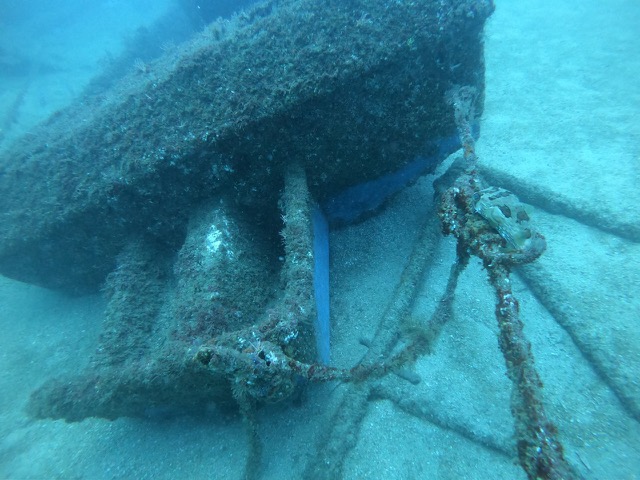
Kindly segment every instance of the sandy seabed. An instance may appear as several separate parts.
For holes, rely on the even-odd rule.
[[[548,415],[557,425],[569,460],[587,479],[634,479],[640,476],[640,300],[636,292],[640,291],[640,143],[640,35],[640,5],[633,0],[579,1],[522,0],[518,2],[499,1],[486,29],[487,90],[481,137],[477,145],[483,173],[491,183],[508,188],[536,207],[534,222],[548,240],[548,250],[539,261],[515,274],[514,288],[542,379]],[[89,420],[73,424],[30,420],[22,411],[30,393],[48,377],[83,367],[96,344],[105,304],[99,296],[70,299],[39,288],[0,279],[0,479],[52,478],[105,479],[241,478],[247,447],[246,432],[239,417],[214,411],[204,418]],[[493,294],[477,260],[466,269],[457,291],[454,318],[447,324],[432,354],[419,360],[414,370],[423,379],[417,386],[392,378],[397,393],[420,403],[424,416],[411,415],[389,400],[369,401],[359,432],[352,432],[354,448],[344,457],[344,478],[525,479],[516,459],[509,407],[510,386],[498,346]],[[367,351],[359,340],[371,336],[390,297],[426,215],[434,215],[430,177],[425,177],[393,199],[381,214],[358,225],[331,232],[332,352],[334,364],[349,368]],[[259,410],[264,479],[301,478],[306,465],[317,455],[316,443],[347,387],[330,384],[311,387],[300,405],[273,405]],[[415,319],[429,318],[441,296],[456,250],[452,238],[442,238],[414,310]]]

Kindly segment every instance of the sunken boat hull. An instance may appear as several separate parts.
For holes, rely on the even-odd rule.
[[[453,84],[470,85],[483,92],[484,72],[481,34],[484,22],[492,10],[492,3],[465,0],[396,2],[392,9],[383,1],[318,2],[299,0],[266,3],[230,33],[213,31],[165,61],[137,74],[128,84],[99,97],[84,99],[58,114],[3,153],[0,162],[0,194],[4,200],[0,236],[0,273],[10,278],[70,292],[96,291],[115,265],[115,259],[131,235],[143,234],[176,251],[184,240],[190,212],[202,201],[230,191],[242,205],[276,206],[284,166],[293,161],[304,164],[313,196],[322,201],[343,189],[399,169],[419,154],[429,155],[429,142],[455,134],[455,126],[444,94]]]
[[[316,308],[314,301],[313,210],[345,190],[410,166],[417,155],[436,159],[455,147],[456,126],[446,92],[457,85],[468,85],[478,93],[476,114],[481,113],[484,84],[482,29],[493,8],[492,2],[463,0],[394,2],[362,0],[343,1],[283,0],[265,2],[243,14],[229,32],[216,23],[190,44],[149,66],[100,97],[86,98],[59,113],[1,155],[0,190],[5,205],[0,240],[0,273],[14,279],[77,294],[104,289],[109,301],[98,348],[81,374],[50,380],[33,394],[28,408],[33,416],[80,420],[89,416],[112,418],[179,409],[205,409],[211,404],[270,402],[291,396],[302,380],[332,379],[338,373],[312,366],[317,360],[313,324]]]

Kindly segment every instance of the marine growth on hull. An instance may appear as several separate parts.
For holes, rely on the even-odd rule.
[[[260,441],[255,420],[256,407],[293,398],[311,382],[348,382],[347,394],[329,418],[316,455],[306,467],[307,478],[339,478],[349,448],[344,428],[357,429],[367,402],[378,397],[400,402],[382,381],[389,374],[420,383],[411,366],[415,359],[430,352],[450,312],[458,276],[472,255],[482,259],[496,293],[500,344],[513,385],[512,404],[520,462],[530,478],[572,478],[577,476],[566,462],[552,422],[545,415],[539,380],[509,280],[511,266],[534,261],[546,248],[544,237],[535,229],[534,212],[511,192],[484,184],[477,171],[474,142],[484,97],[483,25],[494,9],[491,1],[447,0],[374,1],[267,0],[252,6],[225,28],[215,22],[198,38],[141,69],[99,97],[86,98],[58,114],[10,149],[11,163],[1,165],[0,194],[8,200],[0,240],[0,273],[15,279],[76,294],[102,291],[108,300],[102,332],[94,356],[79,359],[75,376],[52,379],[34,391],[27,409],[35,417],[79,421],[88,417],[152,416],[160,411],[205,411],[211,404],[240,410],[247,421],[251,441],[246,476],[259,476]],[[430,172],[462,146],[464,154],[438,183],[439,210],[426,212],[420,235],[362,361],[347,369],[331,366],[328,258],[329,229],[375,214],[388,198],[419,177]],[[428,270],[441,231],[458,240],[458,261],[452,268],[445,296],[432,319],[424,324],[409,321],[418,286]]]

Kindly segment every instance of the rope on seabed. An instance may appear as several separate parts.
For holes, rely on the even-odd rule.
[[[477,160],[471,126],[476,91],[469,87],[457,87],[450,95],[464,151],[465,168],[457,177],[452,186],[441,195],[438,211],[444,234],[453,234],[457,240],[457,262],[452,268],[442,308],[437,310],[428,329],[413,332],[411,342],[394,355],[389,355],[398,338],[398,327],[410,311],[433,246],[428,227],[419,240],[381,323],[395,327],[381,329],[390,337],[374,344],[361,363],[347,370],[297,360],[288,353],[290,339],[296,339],[298,330],[305,329],[304,317],[314,308],[299,309],[309,301],[305,292],[311,291],[311,282],[307,275],[312,269],[297,264],[311,248],[304,239],[309,228],[300,225],[295,242],[287,233],[287,260],[293,262],[283,306],[288,315],[278,315],[238,336],[236,331],[230,339],[223,336],[200,348],[195,360],[205,365],[228,372],[234,388],[234,395],[249,426],[251,448],[246,467],[246,478],[256,478],[259,474],[260,447],[255,418],[256,402],[277,401],[290,395],[297,377],[312,381],[331,381],[356,382],[356,389],[352,393],[361,399],[361,408],[347,410],[355,414],[352,423],[356,428],[364,417],[370,383],[366,387],[361,382],[382,377],[428,352],[451,313],[451,301],[460,275],[472,255],[480,258],[489,274],[489,280],[497,295],[496,316],[500,330],[499,342],[512,384],[511,411],[515,421],[518,454],[521,465],[530,479],[581,479],[565,459],[555,426],[547,418],[542,401],[542,383],[536,370],[530,344],[523,334],[523,324],[519,317],[519,304],[513,294],[509,277],[512,265],[533,262],[545,251],[545,238],[529,228],[527,211],[510,192],[484,188],[476,168]],[[308,205],[304,170],[293,168],[288,172],[285,190],[293,200],[284,203],[286,229],[295,223],[290,214],[303,212],[305,208],[291,208],[294,199]],[[312,461],[306,472],[329,474],[324,456],[321,469]],[[347,448],[340,448],[338,457],[332,473],[341,472]],[[330,431],[324,444],[331,444],[335,437]],[[515,218],[516,226],[501,223]],[[511,209],[497,202],[509,200]],[[300,220],[311,218],[309,214],[302,214]],[[343,421],[346,412],[338,411]]]
[[[501,230],[500,222],[513,214],[512,209],[496,210],[496,217],[479,211],[478,204],[486,190],[477,170],[477,158],[470,125],[474,115],[473,109],[476,93],[472,87],[457,87],[449,93],[449,100],[454,109],[455,119],[463,145],[465,167],[452,186],[441,195],[439,211],[444,233],[454,235],[457,240],[457,263],[466,265],[471,255],[480,258],[489,275],[489,280],[498,298],[495,312],[499,327],[499,344],[507,365],[507,374],[513,384],[511,399],[511,411],[515,421],[517,447],[520,464],[530,479],[577,479],[581,477],[566,460],[555,427],[546,415],[542,398],[542,382],[535,368],[530,344],[523,334],[523,325],[519,315],[519,303],[513,294],[509,275],[513,265],[528,263],[537,259],[546,250],[546,242],[543,236],[530,230],[516,240],[509,229]]]

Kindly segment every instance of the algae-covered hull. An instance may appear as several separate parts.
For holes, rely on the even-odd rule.
[[[144,234],[176,251],[184,240],[189,214],[200,201],[230,191],[240,203],[254,206],[275,205],[282,183],[283,166],[294,160],[305,165],[312,194],[321,201],[347,187],[398,169],[424,151],[429,141],[449,136],[456,132],[444,94],[454,84],[471,85],[483,92],[482,26],[493,8],[490,1],[341,1],[283,0],[264,3],[241,17],[233,28],[213,24],[201,37],[170,56],[136,73],[125,84],[99,97],[83,99],[53,117],[2,154],[0,162],[0,194],[3,202],[0,238],[0,274],[19,280],[74,292],[96,291],[115,264],[115,259],[131,234]]]
[[[33,394],[28,408],[33,416],[79,420],[88,416],[144,415],[173,408],[205,408],[211,403],[237,403],[246,410],[255,402],[274,402],[291,395],[303,381],[345,378],[345,373],[317,363],[317,348],[328,347],[328,339],[315,340],[313,212],[344,190],[410,166],[417,156],[441,158],[457,128],[446,92],[462,84],[476,92],[476,115],[481,113],[484,84],[482,28],[494,5],[487,1],[347,1],[283,0],[260,3],[236,19],[232,26],[214,23],[196,40],[141,70],[101,97],[84,99],[53,117],[2,155],[0,193],[5,204],[0,242],[0,273],[15,279],[76,293],[104,290],[109,302],[98,348],[83,373],[50,381]]]

